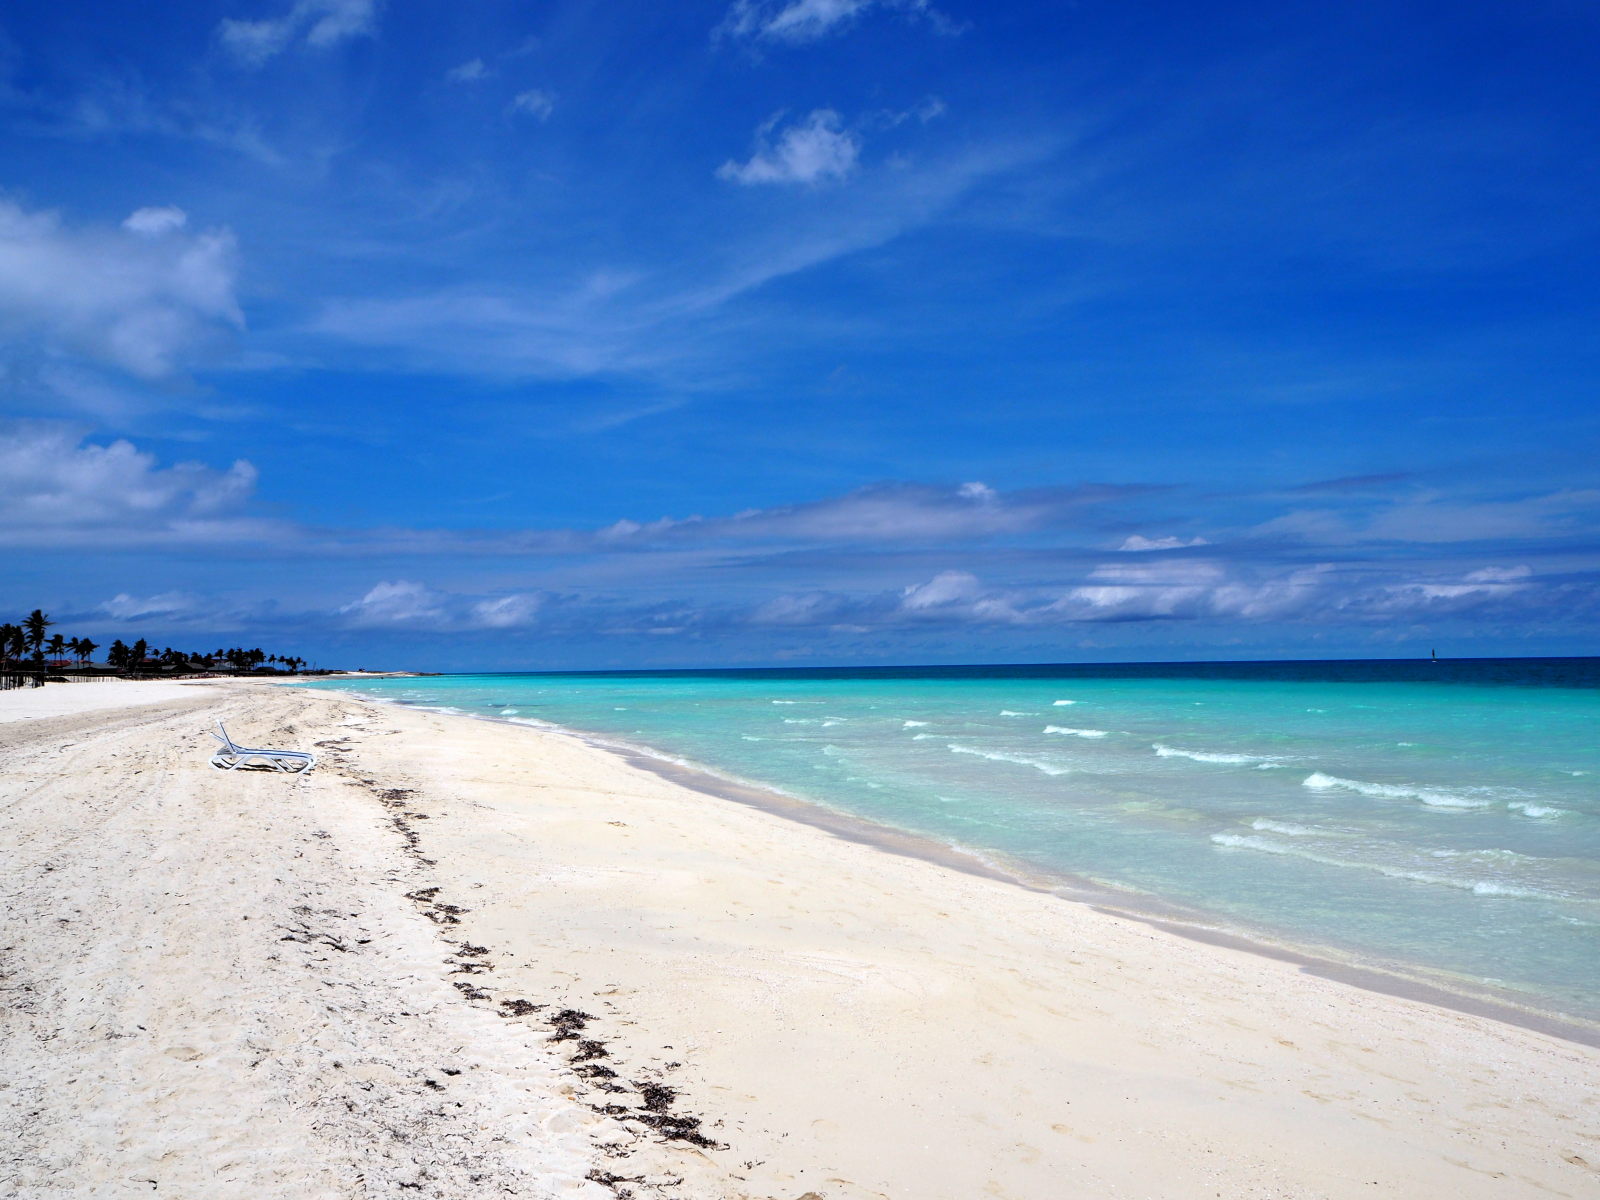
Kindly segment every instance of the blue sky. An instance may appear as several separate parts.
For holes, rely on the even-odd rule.
[[[744,0],[678,4],[230,0],[218,3],[25,5],[0,15],[0,607],[48,609],[66,632],[198,646],[261,644],[333,664],[437,669],[1349,656],[1600,653],[1597,132],[1600,23],[1590,5],[940,4],[918,0]]]

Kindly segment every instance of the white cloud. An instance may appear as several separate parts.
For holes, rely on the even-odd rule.
[[[523,593],[486,597],[477,597],[438,590],[412,580],[380,581],[358,599],[339,608],[336,613],[354,626],[406,626],[440,630],[503,630],[533,625],[546,599],[544,593]]]
[[[1282,535],[1335,546],[1378,541],[1427,544],[1439,544],[1506,539],[1533,539],[1558,536],[1591,527],[1600,513],[1600,489],[1572,489],[1511,499],[1478,500],[1450,498],[1426,491],[1371,510],[1344,511],[1331,509],[1295,510],[1261,524],[1252,532],[1265,535]]]
[[[371,34],[375,28],[377,0],[296,0],[292,7],[280,17],[257,20],[224,19],[218,26],[217,35],[224,46],[244,65],[259,66],[297,43],[324,49],[353,37]]]
[[[478,82],[489,77],[491,72],[481,58],[474,58],[458,65],[447,72],[445,77],[448,81],[460,83]]]
[[[1174,536],[1161,537],[1152,539],[1139,535],[1130,535],[1116,549],[1126,552],[1137,552],[1163,550],[1209,545],[1207,539],[1197,536],[1186,541]]]
[[[717,177],[746,185],[776,183],[818,184],[825,181],[843,179],[853,171],[859,158],[860,146],[858,139],[842,127],[840,115],[832,109],[817,109],[802,120],[790,125],[774,138],[774,129],[782,114],[765,123],[757,132],[756,149],[744,164],[729,160],[718,169]]]
[[[254,465],[241,459],[222,471],[192,462],[160,467],[153,456],[120,439],[108,445],[84,444],[80,431],[56,422],[14,422],[0,425],[0,539],[13,544],[56,545],[216,540],[245,535],[260,541],[270,527],[241,523],[233,516],[252,496],[258,476]]]
[[[596,540],[612,546],[655,545],[670,542],[745,542],[784,541],[828,544],[980,539],[1065,523],[1076,509],[1113,497],[1116,488],[1055,489],[1002,494],[982,483],[967,483],[954,488],[915,484],[883,484],[807,503],[748,510],[725,517],[660,518],[649,523],[623,519],[597,532]]]
[[[176,591],[145,597],[138,597],[125,593],[120,593],[99,605],[99,610],[114,620],[124,621],[153,616],[166,616],[189,611],[195,607],[197,601],[192,597]]]
[[[175,208],[142,208],[130,216],[120,230],[66,227],[55,212],[27,212],[14,203],[0,201],[0,330],[9,340],[42,339],[50,349],[79,353],[146,379],[169,377],[216,339],[225,327],[240,328],[244,322],[235,296],[236,246],[232,232],[222,228],[191,234],[182,232],[183,214]]]
[[[139,208],[123,221],[122,228],[137,234],[154,237],[183,228],[187,222],[187,214],[181,209],[173,206]]]
[[[378,583],[359,599],[341,607],[338,611],[356,625],[410,624],[421,622],[440,624],[445,620],[444,595],[415,582],[398,580]]]
[[[889,10],[928,20],[942,32],[954,32],[955,25],[929,5],[927,0],[735,0],[714,36],[781,43],[798,44],[816,41],[847,28],[866,12],[873,9]]]
[[[912,611],[940,607],[947,607],[953,604],[969,602],[979,595],[981,586],[977,577],[969,572],[951,570],[940,573],[927,582],[905,588],[902,595],[901,608]]]
[[[533,623],[545,599],[541,594],[514,594],[480,601],[472,604],[469,611],[470,623],[478,628],[501,629],[525,626]]]
[[[531,89],[520,93],[513,99],[508,107],[509,113],[529,115],[542,122],[548,120],[554,108],[555,98],[553,93],[540,89]]]

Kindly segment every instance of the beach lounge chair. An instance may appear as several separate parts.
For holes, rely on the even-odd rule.
[[[210,734],[221,743],[221,749],[209,760],[212,766],[219,769],[233,770],[253,763],[269,767],[284,772],[306,772],[315,764],[315,756],[309,752],[247,748],[239,746],[232,741],[221,722],[217,721],[217,733]]]

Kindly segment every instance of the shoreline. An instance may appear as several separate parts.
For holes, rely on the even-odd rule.
[[[880,851],[923,861],[1088,907],[1203,943],[1252,953],[1352,987],[1483,1018],[1600,1049],[1600,1022],[1531,1004],[1512,989],[1498,990],[1480,981],[1446,976],[1445,972],[1386,961],[1351,950],[1343,955],[1332,947],[1303,945],[1232,924],[1228,918],[1172,902],[1162,897],[1064,873],[1035,868],[994,852],[981,852],[850,813],[804,797],[682,758],[674,752],[539,718],[509,718],[379,696],[363,696],[367,702],[410,708],[493,724],[523,726],[570,738],[695,792],[742,804]]]
[[[0,725],[14,771],[0,779],[4,898],[15,926],[4,985],[25,1002],[0,1009],[13,1077],[0,1081],[0,1180],[29,1200],[70,1192],[359,1197],[379,1183],[446,1200],[513,1194],[725,1200],[1037,1199],[1057,1195],[1184,1200],[1200,1195],[1346,1200],[1382,1193],[1426,1200],[1498,1200],[1509,1186],[1577,1200],[1600,1175],[1600,1053],[1542,1033],[1345,985],[1274,959],[859,841],[675,781],[567,732],[455,716],[339,692],[213,680],[160,703]],[[320,762],[308,776],[212,771],[204,729],[217,716],[254,744],[316,749]]]

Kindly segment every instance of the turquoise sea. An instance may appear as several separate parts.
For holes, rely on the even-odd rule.
[[[1114,888],[1128,901],[1174,905],[1209,924],[1463,988],[1508,993],[1535,1008],[1600,1020],[1600,659],[1546,659],[1433,662],[1333,662],[465,675],[320,683],[373,697],[502,720],[555,724],[654,753],[968,851],[1033,878]]]

